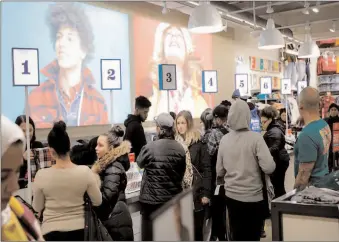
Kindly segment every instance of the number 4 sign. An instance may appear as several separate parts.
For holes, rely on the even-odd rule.
[[[34,48],[12,48],[12,52],[13,84],[15,86],[39,86],[40,82],[39,75],[39,54],[38,49]]]
[[[175,90],[177,89],[176,70],[176,65],[172,64],[161,64],[158,66],[159,78],[159,89],[162,90]]]
[[[281,80],[281,94],[285,95],[289,95],[292,94],[291,81],[291,79],[287,79],[285,78]]]
[[[101,70],[101,89],[104,90],[120,90],[122,89],[121,70],[121,60],[119,59],[102,59],[100,60]]]
[[[218,92],[218,88],[217,71],[215,70],[205,70],[203,71],[202,72],[202,92],[205,93],[216,93]]]

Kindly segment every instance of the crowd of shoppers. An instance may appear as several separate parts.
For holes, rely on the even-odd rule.
[[[234,95],[233,103],[224,101],[213,109],[207,108],[200,116],[201,129],[195,127],[191,112],[184,110],[178,113],[162,113],[154,118],[156,129],[156,139],[147,143],[142,123],[146,120],[151,103],[148,99],[142,96],[136,98],[134,114],[129,114],[124,124],[126,128],[125,133],[120,126],[113,126],[109,131],[90,140],[79,140],[77,145],[72,147],[64,121],[56,122],[47,137],[49,150],[55,163],[52,167],[39,170],[36,174],[33,189],[33,209],[42,216],[41,227],[32,213],[13,197],[13,193],[18,190],[16,172],[20,171],[22,177],[27,171],[26,152],[30,152],[31,158],[35,156],[34,149],[44,147],[36,140],[34,121],[29,117],[30,150],[25,149],[26,116],[19,116],[14,124],[2,115],[1,119],[2,145],[2,239],[13,240],[23,240],[80,241],[85,239],[86,225],[86,196],[90,200],[96,214],[112,240],[134,240],[132,219],[126,203],[127,172],[130,168],[130,154],[134,153],[139,168],[144,169],[139,199],[141,206],[141,235],[143,241],[151,240],[153,236],[151,214],[186,189],[193,189],[193,202],[194,240],[199,241],[206,240],[205,231],[207,218],[212,220],[212,228],[209,240],[259,241],[262,234],[263,222],[269,216],[266,180],[272,180],[275,197],[280,197],[286,193],[284,184],[286,171],[289,165],[290,158],[285,148],[286,110],[280,111],[280,118],[275,107],[267,107],[260,112],[238,95]],[[328,173],[328,156],[331,151],[331,131],[338,118],[338,107],[334,103],[329,110],[329,117],[325,121],[319,118],[319,93],[315,89],[307,87],[301,93],[299,99],[301,119],[305,125],[295,145],[295,188],[300,189],[316,182]],[[228,233],[226,227],[226,216],[228,220]],[[25,210],[24,215],[19,212]]]

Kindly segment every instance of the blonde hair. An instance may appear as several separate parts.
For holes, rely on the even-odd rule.
[[[188,146],[199,141],[200,139],[200,134],[198,131],[194,130],[194,126],[193,117],[190,111],[186,110],[184,110],[179,112],[176,118],[175,126],[176,132],[176,136],[181,136],[184,140],[185,142]],[[181,117],[185,118],[185,119],[187,123],[187,130],[183,138],[178,132],[177,125],[177,120]]]

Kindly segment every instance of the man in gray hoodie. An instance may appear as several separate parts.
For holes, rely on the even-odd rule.
[[[263,189],[262,172],[269,175],[275,170],[275,163],[265,142],[261,134],[250,130],[251,113],[247,103],[239,99],[237,99],[230,108],[228,119],[228,124],[232,132],[225,135],[221,140],[219,148],[216,168],[217,176],[223,178],[225,182],[225,186],[226,202],[229,215],[231,233],[233,241],[259,241],[261,234],[261,228],[264,218],[267,204],[265,204],[263,193]]]

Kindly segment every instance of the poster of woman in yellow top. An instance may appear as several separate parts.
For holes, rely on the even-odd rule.
[[[164,111],[173,111],[177,113],[182,110],[189,110],[195,118],[200,117],[201,113],[209,106],[213,106],[213,96],[209,94],[203,94],[201,90],[202,82],[202,78],[201,74],[203,69],[211,69],[212,65],[211,53],[212,39],[210,35],[196,35],[190,34],[186,28],[165,23],[159,23],[158,21],[138,16],[135,16],[133,21],[134,29],[134,38],[139,40],[134,42],[135,73],[136,83],[136,95],[143,95],[149,97],[152,104],[148,118],[150,121],[155,116]],[[158,64],[176,64],[177,90],[173,91],[169,91],[169,96],[166,91],[159,91]],[[167,110],[169,101],[169,110]]]

